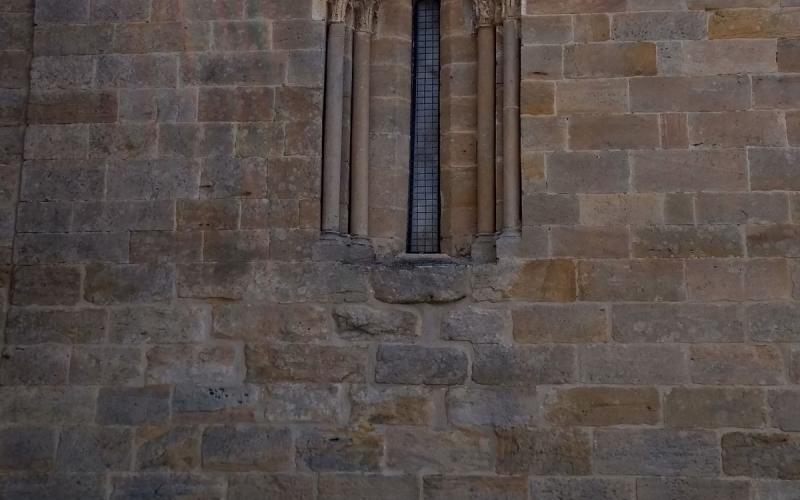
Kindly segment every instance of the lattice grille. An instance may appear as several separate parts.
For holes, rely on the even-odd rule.
[[[440,43],[440,12],[438,0],[420,0],[416,3],[414,16],[413,55],[413,97],[411,181],[410,195],[408,252],[413,253],[439,253],[440,197],[439,143]]]

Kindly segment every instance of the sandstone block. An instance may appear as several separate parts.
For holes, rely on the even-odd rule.
[[[578,357],[580,368],[580,380],[587,383],[598,384],[613,384],[636,385],[648,384],[667,385],[687,383],[688,379],[685,356],[680,346],[676,345],[622,344],[618,345],[598,345],[581,347],[578,351]]]
[[[137,425],[165,423],[169,419],[171,390],[170,386],[148,386],[140,388],[107,387],[100,389],[97,402],[97,422],[103,425]]]
[[[43,0],[40,4],[36,6],[36,22],[47,23],[76,23],[88,21],[90,12],[88,0]]]
[[[299,437],[297,442],[298,462],[313,471],[365,472],[378,470],[384,451],[384,441],[382,436],[365,431],[323,431],[312,430],[303,432]]]
[[[797,12],[789,9],[774,11],[763,9],[749,9],[745,10],[731,9],[721,9],[713,12],[708,22],[709,38],[790,38],[800,36],[800,17]]]
[[[10,386],[5,386],[0,391],[0,396],[4,402],[0,412],[0,421],[4,424],[76,424],[88,422],[93,420],[95,411],[96,388],[86,387]]]
[[[721,469],[719,444],[714,433],[699,431],[677,431],[658,429],[637,430],[633,429],[623,430],[597,430],[594,435],[594,469],[603,474],[616,474],[622,471],[644,475],[679,476],[699,476],[718,475]]]
[[[800,430],[800,423],[797,418],[798,412],[800,412],[800,392],[792,390],[776,390],[768,392],[768,401],[771,423],[776,427],[784,431],[793,432]]]
[[[38,266],[34,267],[25,266],[15,268],[13,274],[12,303],[16,305],[75,305],[80,298],[80,288],[81,274],[79,268],[63,266]]]
[[[77,234],[57,233],[21,234],[18,239],[18,244],[15,249],[15,260],[18,264],[27,265],[69,263],[100,262],[119,263],[126,262],[128,258],[129,235],[123,232],[103,233],[95,233]]]
[[[800,257],[800,226],[795,225],[781,224],[783,225],[761,226],[749,226],[746,233],[748,252],[750,256],[759,257]]]
[[[414,312],[400,309],[378,309],[370,306],[358,304],[340,305],[334,309],[333,314],[339,336],[346,339],[355,340],[381,339],[394,340],[411,339],[419,335],[419,318]]]
[[[175,280],[175,270],[172,266],[155,264],[106,265],[96,264],[87,267],[85,282],[85,297],[87,301],[98,304],[107,304],[153,302],[168,300],[174,296]]]
[[[611,35],[610,20],[608,14],[595,13],[597,14],[586,14],[574,16],[573,31],[573,35],[575,43],[582,43],[601,42],[610,40]]]
[[[375,381],[380,383],[445,385],[461,384],[465,379],[467,374],[467,358],[464,352],[456,348],[436,348],[416,346],[404,346],[384,345],[379,347],[377,355],[377,362],[375,370]]]
[[[746,153],[740,150],[706,151],[695,150],[691,151],[679,151],[662,151],[632,152],[631,157],[633,176],[633,186],[637,191],[646,192],[697,191],[747,190]]]
[[[475,382],[482,385],[516,385],[561,384],[575,381],[575,354],[572,348],[568,346],[535,346],[513,347],[487,345],[475,346],[472,377]]]
[[[228,493],[228,498],[238,500],[245,500],[249,498],[264,498],[277,497],[289,500],[310,500],[314,499],[313,484],[313,479],[309,476],[290,474],[248,474],[244,475],[235,475],[230,478],[227,489]]]
[[[508,311],[474,307],[453,310],[442,322],[442,337],[449,340],[459,340],[471,342],[477,344],[491,344],[500,343],[507,338],[507,334],[511,329],[511,320]]]
[[[209,263],[183,264],[178,267],[177,291],[179,297],[188,298],[204,298],[241,299],[250,288],[253,281],[253,266],[249,263],[239,262],[231,263]]]
[[[689,114],[689,133],[690,141],[693,145],[716,148],[750,146],[778,147],[786,145],[786,131],[785,126],[778,114],[764,111],[736,112]]]
[[[581,300],[596,301],[610,300],[615,301],[680,301],[685,299],[682,264],[674,260],[652,260],[606,261],[581,261],[578,266],[578,295]]]
[[[256,305],[234,304],[216,306],[214,310],[214,336],[229,339],[235,339],[256,342],[272,339],[282,340],[295,342],[326,338],[330,332],[330,327],[326,311],[321,307],[313,305],[295,304],[264,304]]]
[[[669,258],[740,257],[745,254],[739,229],[735,227],[719,226],[663,226],[638,228],[632,231],[632,256],[642,258]]]
[[[749,79],[740,75],[736,76],[676,77],[656,77],[631,80],[630,86],[632,111],[645,112],[730,111],[750,109],[751,92]]]
[[[111,496],[112,500],[122,500],[134,497],[152,497],[158,495],[169,497],[204,496],[212,500],[218,500],[223,498],[225,489],[225,483],[223,479],[194,474],[146,473],[142,474],[118,476],[113,479]]]
[[[656,304],[619,304],[612,307],[612,334],[615,340],[621,342],[740,342],[745,338],[745,322],[737,307],[724,305]]]
[[[0,385],[67,385],[67,372],[70,359],[70,351],[69,346],[61,344],[39,344],[41,345],[20,346],[6,345],[2,351],[2,359],[0,363]]]
[[[143,427],[138,429],[135,437],[136,455],[136,470],[158,470],[185,471],[190,470],[200,465],[200,436],[196,429],[189,427]]]
[[[722,459],[724,472],[728,475],[791,480],[797,480],[800,476],[795,466],[800,456],[800,439],[797,435],[776,433],[762,434],[734,432],[722,436]]]
[[[786,262],[770,259],[752,259],[747,261],[710,259],[687,262],[687,284],[690,301],[718,301],[771,300],[787,298],[791,295],[791,280]]]
[[[387,427],[386,432],[386,464],[391,468],[411,473],[422,472],[463,474],[487,472],[493,470],[495,453],[493,441],[490,437],[477,432],[447,431],[437,431],[426,429],[407,429],[400,427]]]
[[[292,344],[279,346],[264,345],[246,345],[247,380],[255,383],[279,381],[318,382],[360,382],[364,380],[368,353],[366,347],[311,345]]]
[[[555,226],[550,228],[550,236],[551,252],[553,256],[562,257],[593,258],[629,258],[629,231],[627,227],[585,227]],[[584,212],[587,217],[591,217],[588,209]]]
[[[202,438],[202,462],[205,469],[227,471],[259,471],[276,472],[292,469],[292,438],[289,430],[280,428],[268,428],[253,426],[242,427],[222,426],[213,426],[205,429]]]
[[[702,345],[692,346],[690,358],[690,370],[692,382],[701,384],[732,385],[779,385],[784,382],[783,363],[780,352],[773,346],[763,345],[721,344],[717,345]]]
[[[189,423],[216,423],[249,422],[255,421],[258,408],[260,404],[262,391],[254,386],[204,387],[191,382],[189,383],[176,385],[173,392],[172,407],[172,417],[174,421]]]
[[[278,85],[284,83],[286,71],[286,56],[279,53],[263,52],[243,52],[234,54],[208,53],[188,54],[183,56],[181,63],[183,83],[189,85]]]
[[[146,351],[146,383],[151,384],[174,384],[195,383],[199,385],[210,385],[227,386],[241,384],[244,370],[241,351],[235,346],[224,344],[200,344],[196,345],[188,344],[167,344],[154,346]]]
[[[352,423],[356,425],[398,425],[421,426],[429,425],[432,421],[434,409],[432,395],[426,388],[418,387],[375,387],[364,385],[357,385],[350,388],[350,410]]]
[[[100,475],[86,474],[36,474],[32,475],[5,475],[0,481],[0,494],[10,498],[60,498],[95,500],[101,500],[106,495],[104,478]]]
[[[428,476],[423,479],[423,500],[445,500],[449,498],[459,498],[467,500],[489,500],[494,499],[515,500],[523,500],[528,498],[528,487],[526,478],[517,476],[511,477],[439,476]]]
[[[628,111],[628,87],[623,80],[613,79],[606,80],[600,79],[590,80],[569,80],[557,82],[557,108],[559,114],[602,113],[623,113]]]
[[[462,266],[448,266],[420,265],[415,267],[405,268],[398,268],[382,267],[372,272],[371,277],[371,282],[376,298],[382,302],[406,304],[411,303],[440,303],[457,301],[465,296],[469,289],[469,281],[468,270]]]
[[[617,42],[613,43],[593,44],[582,44],[566,46],[564,56],[564,74],[569,78],[592,78],[615,77],[650,76],[655,75],[657,71],[656,64],[656,48],[655,44],[643,42]]]
[[[570,148],[578,150],[628,149],[656,149],[660,144],[658,117],[653,115],[580,115],[572,118],[569,123]]]
[[[628,190],[629,176],[628,159],[626,154],[618,152],[590,153],[571,153],[562,152],[547,155],[547,184],[548,192],[555,193],[609,193],[624,192]]]
[[[750,163],[750,181],[753,190],[765,191],[772,190],[793,190],[800,189],[800,180],[798,180],[798,160],[800,160],[800,151],[791,149],[786,150],[776,149],[763,149],[756,148],[748,150],[748,156]]]
[[[514,340],[518,343],[567,343],[602,342],[608,340],[607,315],[607,308],[603,306],[576,304],[566,305],[529,305],[522,308],[517,308],[512,311]]]
[[[7,321],[5,330],[6,340],[9,344],[24,344],[57,343],[67,344],[78,343],[100,343],[104,340],[106,333],[106,315],[105,311],[98,309],[64,310],[41,310],[17,308],[10,308],[7,313]]]
[[[681,478],[639,478],[636,482],[636,490],[641,500],[666,500],[670,498],[681,498],[687,500],[747,500],[750,496],[751,487],[746,481],[736,480],[724,480],[699,478],[695,479]]]
[[[56,470],[68,472],[89,472],[126,471],[130,469],[132,441],[133,434],[131,428],[117,427],[69,427],[61,431],[56,458]]]
[[[27,426],[28,427],[14,427],[3,429],[0,433],[0,470],[6,472],[29,471],[33,472],[52,470],[54,461],[55,449],[55,441],[53,430],[48,428]]]
[[[274,422],[311,422],[334,423],[339,419],[341,411],[340,406],[339,387],[335,385],[323,384],[304,384],[282,383],[267,385],[264,390],[264,415],[267,421]]]
[[[653,388],[627,388],[581,387],[568,389],[557,389],[547,395],[544,404],[545,418],[551,423],[561,426],[601,426],[624,425],[655,425],[659,422],[660,402],[658,391]]]
[[[142,361],[142,353],[141,348],[126,346],[85,345],[87,346],[74,346],[70,363],[69,382],[75,385],[141,385],[144,379],[144,367]]]
[[[664,223],[664,216],[663,201],[661,197],[650,194],[597,194],[595,195],[579,195],[580,223],[586,226],[601,227],[628,226],[648,226]]]
[[[746,309],[749,321],[749,329],[751,337],[754,341],[771,343],[776,342],[796,342],[800,335],[800,310],[795,303],[782,302],[778,303],[769,303],[753,304]]]
[[[590,498],[594,500],[630,500],[634,498],[636,489],[633,483],[622,479],[576,478],[534,478],[531,483],[531,490],[535,498],[545,500],[559,500],[563,498]]]
[[[446,397],[447,413],[450,423],[458,427],[483,426],[491,427],[508,426],[525,426],[535,424],[538,420],[538,402],[535,390],[523,388],[468,388],[460,387],[449,389]]]
[[[706,16],[704,12],[647,12],[619,14],[613,17],[612,33],[614,40],[630,40],[634,41],[653,40],[697,40],[706,37]]]
[[[589,437],[583,430],[569,430],[517,428],[501,428],[496,430],[497,448],[497,472],[501,474],[564,475],[586,475],[591,469],[591,445]]]
[[[712,428],[728,427],[751,428],[765,427],[766,417],[764,407],[764,395],[760,390],[754,389],[722,388],[674,388],[667,395],[665,401],[665,421],[667,425],[672,427],[695,428],[699,427]]]

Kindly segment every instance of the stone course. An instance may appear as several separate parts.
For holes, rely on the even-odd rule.
[[[441,103],[442,249],[446,256],[405,256],[411,89],[411,1],[383,0],[372,37],[369,244],[320,245],[326,20],[325,0],[3,0],[0,14],[0,499],[285,498],[289,500],[794,500],[800,497],[800,74],[800,3],[796,0],[521,0],[521,228],[519,240],[499,243],[499,261],[474,262],[469,254],[476,225],[477,54],[470,1],[442,0]],[[497,175],[497,214],[503,214],[502,175]],[[349,209],[347,186],[341,196],[344,227]],[[350,150],[342,161],[347,179]]]

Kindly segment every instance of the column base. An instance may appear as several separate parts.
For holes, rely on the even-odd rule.
[[[496,244],[497,259],[503,259],[519,257],[522,244],[521,232],[518,230],[504,230],[497,239]]]
[[[330,262],[353,263],[364,262],[374,260],[375,256],[374,250],[369,239],[361,237],[354,237],[337,233],[323,232],[320,238],[314,245],[312,256],[315,261]]]

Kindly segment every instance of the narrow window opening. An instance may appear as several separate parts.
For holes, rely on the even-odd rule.
[[[440,236],[440,180],[439,147],[440,47],[440,9],[438,0],[418,0],[414,8],[412,63],[413,72],[411,146],[408,253],[438,253]]]

